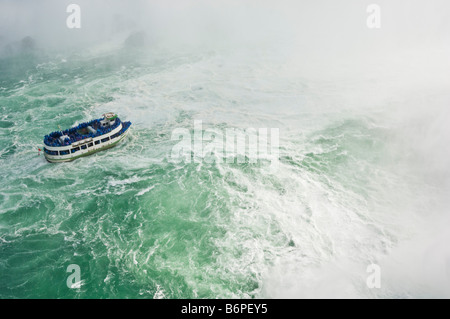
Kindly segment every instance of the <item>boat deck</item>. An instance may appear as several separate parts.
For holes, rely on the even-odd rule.
[[[118,117],[112,126],[104,127],[101,124],[101,119],[97,119],[89,122],[82,123],[75,127],[61,132],[53,132],[48,135],[44,136],[44,144],[51,147],[55,147],[68,146],[79,141],[89,138],[94,138],[106,134],[110,132],[116,128],[122,123]]]

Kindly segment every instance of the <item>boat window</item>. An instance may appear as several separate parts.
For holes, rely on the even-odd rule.
[[[84,150],[87,149],[87,145],[82,145],[81,148],[82,149]]]
[[[89,143],[88,146],[88,147],[92,147],[93,145],[93,143]]]
[[[100,140],[96,140],[98,141],[95,141],[95,145],[96,145],[100,144]]]
[[[78,147],[73,149],[72,148],[71,153],[74,153],[80,150],[80,148]]]
[[[60,155],[69,155],[70,153],[68,150],[66,151],[60,151]]]
[[[105,138],[101,140],[103,144],[104,143],[106,142],[109,141],[110,138],[108,137],[106,138]]]
[[[51,151],[45,148],[44,147],[44,152],[50,155],[56,156],[58,155],[58,151]]]

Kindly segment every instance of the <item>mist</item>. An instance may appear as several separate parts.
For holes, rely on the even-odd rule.
[[[366,22],[369,14],[366,10],[371,1],[348,0],[337,3],[329,0],[309,1],[256,1],[252,0],[236,1],[184,1],[180,0],[158,1],[136,0],[131,4],[118,0],[107,1],[99,0],[77,2],[81,9],[81,29],[69,29],[65,23],[70,13],[65,12],[71,1],[42,0],[38,1],[26,0],[22,1],[0,0],[0,54],[9,52],[4,47],[20,47],[23,40],[32,38],[34,48],[41,53],[46,52],[75,54],[104,53],[109,54],[130,46],[137,46],[150,56],[153,50],[163,50],[170,54],[179,53],[219,51],[234,53],[254,51],[255,55],[261,54],[270,58],[273,63],[290,69],[291,75],[299,75],[324,80],[338,80],[349,78],[365,79],[365,83],[382,78],[380,90],[386,90],[394,85],[411,89],[425,85],[436,89],[446,87],[449,79],[445,70],[449,63],[447,57],[450,45],[450,5],[445,0],[435,0],[431,3],[426,3],[422,0],[407,1],[403,0],[377,2],[381,9],[381,29],[368,29]],[[13,55],[21,50],[12,50]]]
[[[238,42],[243,46],[259,42],[276,45],[283,41],[286,45],[299,46],[302,51],[319,54],[323,49],[331,49],[330,54],[337,52],[356,53],[362,50],[380,51],[416,47],[445,46],[448,42],[449,17],[447,1],[436,0],[431,4],[426,4],[420,0],[409,1],[401,0],[376,2],[382,9],[382,27],[378,30],[369,30],[366,25],[367,16],[366,9],[372,2],[366,1],[347,0],[337,3],[328,0],[310,1],[242,1],[184,1],[180,0],[158,1],[137,0],[130,4],[119,0],[107,1],[103,0],[85,1],[81,0],[76,2],[81,8],[82,24],[81,29],[69,29],[66,25],[66,20],[70,13],[65,12],[71,1],[44,0],[38,1],[26,0],[22,1],[2,0],[0,14],[0,30],[3,40],[15,41],[29,35],[39,40],[43,46],[55,46],[60,47],[99,44],[112,41],[126,33],[144,31],[151,37],[173,45],[198,45],[209,47],[217,45]]]

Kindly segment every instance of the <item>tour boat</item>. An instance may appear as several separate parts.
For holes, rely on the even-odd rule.
[[[105,113],[101,119],[96,119],[89,122],[82,123],[70,129],[54,132],[44,137],[44,153],[46,160],[53,163],[64,162],[69,162],[81,157],[90,155],[96,152],[116,146],[119,142],[123,140],[128,133],[131,122],[122,122],[115,113]]]

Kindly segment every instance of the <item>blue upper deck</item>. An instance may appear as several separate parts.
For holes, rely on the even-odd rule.
[[[44,136],[44,144],[51,147],[55,147],[68,146],[75,142],[83,140],[89,138],[94,138],[108,133],[112,131],[118,127],[122,123],[123,126],[122,131],[126,131],[132,123],[130,122],[123,122],[117,117],[112,125],[105,127],[100,124],[103,119],[96,119],[89,122],[82,123],[75,127],[63,131],[59,131],[53,132],[48,135]],[[61,136],[67,136],[62,142],[61,140]]]

